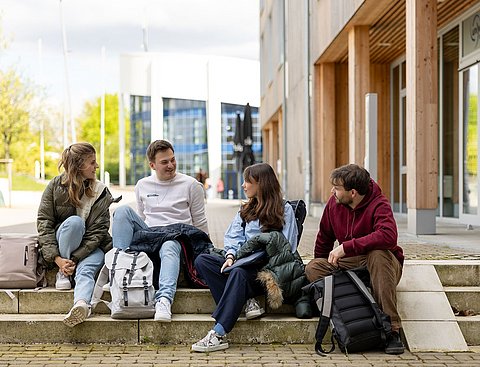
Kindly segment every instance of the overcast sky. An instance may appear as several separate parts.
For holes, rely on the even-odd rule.
[[[148,50],[154,52],[179,52],[231,56],[258,60],[259,48],[259,0],[62,0],[60,6],[60,0],[0,0],[1,24],[5,37],[11,40],[8,50],[0,54],[0,67],[15,66],[20,73],[45,86],[49,95],[61,106],[64,100],[66,90],[61,21],[61,8],[63,13],[68,49],[67,63],[74,116],[78,114],[85,101],[101,95],[104,79],[107,93],[117,93],[119,84],[119,57],[121,53],[143,51],[142,24],[148,24]],[[106,69],[102,74],[102,45],[106,51]]]

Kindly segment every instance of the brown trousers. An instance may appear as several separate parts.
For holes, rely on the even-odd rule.
[[[400,280],[402,273],[402,267],[400,263],[390,251],[382,250],[374,250],[365,255],[343,258],[339,259],[338,264],[340,269],[346,270],[362,266],[366,266],[370,274],[373,296],[380,307],[391,319],[392,331],[398,331],[401,327],[401,323],[397,308],[396,287]],[[337,268],[329,263],[326,258],[315,258],[308,263],[305,269],[306,276],[310,282],[312,282],[329,275]]]

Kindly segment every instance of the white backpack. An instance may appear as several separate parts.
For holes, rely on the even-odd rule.
[[[153,263],[146,253],[142,252],[125,251],[115,248],[105,254],[105,263],[98,277],[95,287],[91,303],[93,308],[100,302],[104,303],[111,309],[111,317],[115,319],[129,319],[152,318],[155,312],[155,290],[152,283],[153,279]],[[111,298],[111,302],[107,302],[101,299],[103,292],[103,286],[109,283]]]

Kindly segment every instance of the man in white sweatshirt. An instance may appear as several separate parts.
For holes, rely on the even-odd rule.
[[[165,140],[155,140],[147,147],[147,157],[151,168],[155,173],[138,181],[135,187],[135,191],[138,213],[128,206],[122,206],[116,209],[113,218],[112,230],[113,246],[124,250],[129,247],[135,232],[150,227],[181,223],[192,225],[208,234],[208,227],[205,213],[204,194],[203,186],[194,178],[176,171],[176,162],[173,145]],[[159,252],[161,264],[159,278],[159,289],[156,293],[155,320],[167,322],[171,322],[171,305],[175,295],[180,267],[180,259],[181,245],[176,239],[163,243]]]

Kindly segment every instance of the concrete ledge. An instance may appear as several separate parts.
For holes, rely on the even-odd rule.
[[[0,313],[18,313],[19,306],[18,304],[19,290],[0,290]]]
[[[456,319],[461,331],[464,336],[466,341],[469,346],[480,346],[480,315],[475,316],[467,316],[469,317],[458,316]]]
[[[0,290],[0,313],[13,314],[64,314],[68,313],[73,304],[73,290],[63,291],[59,291],[52,287],[35,290],[31,289],[19,290],[11,290],[15,298],[10,298],[6,292]],[[211,314],[215,308],[215,304],[210,292],[208,289],[179,288],[176,293],[175,299],[172,305],[172,312],[175,314]],[[265,297],[257,297],[257,299],[265,310],[267,314],[287,314],[294,315],[295,311],[294,307],[290,305],[282,305],[279,309],[273,310],[269,308],[265,301]],[[95,314],[110,314],[110,311],[105,304],[99,304],[95,310]],[[108,301],[111,300],[109,292],[105,292],[102,298]]]
[[[62,321],[63,315],[15,315],[0,315],[0,343],[138,343],[138,320],[113,321],[109,316],[102,316],[92,317],[82,324],[72,328],[65,326]]]
[[[69,328],[62,323],[63,315],[12,314],[10,315],[0,315],[0,343],[146,343],[175,344],[191,344],[204,337],[214,324],[214,320],[208,315],[173,315],[172,322],[168,323],[157,322],[151,319],[145,320],[114,320],[106,315],[99,315],[88,318],[85,322],[73,328]],[[236,343],[314,343],[318,318],[306,320],[276,315],[263,317],[256,320],[248,320],[240,318],[234,329],[228,336],[229,340]]]
[[[402,321],[403,329],[409,350],[412,352],[453,352],[451,351],[460,352],[467,351],[469,350],[467,345],[456,321],[435,322],[429,321]]]
[[[253,320],[247,320],[244,318],[239,318],[232,332],[228,334],[228,340],[235,343],[315,343],[315,333],[318,322],[318,318],[303,320],[293,317],[277,316],[265,316],[261,318]],[[213,327],[215,321],[210,315],[174,315],[171,323],[166,323],[156,322],[152,320],[140,320],[140,342],[150,342],[163,344],[180,343],[193,343],[204,337],[209,330]]]
[[[453,306],[459,310],[472,310],[476,313],[480,313],[480,287],[476,286],[474,287],[444,287],[444,290],[447,297],[451,306]]]

